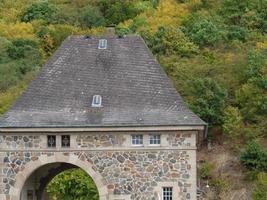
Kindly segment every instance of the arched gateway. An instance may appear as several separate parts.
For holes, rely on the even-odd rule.
[[[167,77],[140,37],[136,36],[128,36],[121,38],[114,36],[107,36],[102,38],[82,37],[76,37],[72,36],[67,39],[9,111],[0,120],[0,200],[42,200],[43,190],[49,180],[58,172],[73,167],[79,167],[86,171],[96,183],[101,200],[171,200],[196,200],[196,153],[197,145],[203,136],[205,123],[195,115],[187,108]]]

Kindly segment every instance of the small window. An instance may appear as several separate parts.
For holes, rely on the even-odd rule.
[[[100,38],[99,43],[98,49],[106,49],[107,47],[107,40],[105,39],[101,39]]]
[[[56,135],[48,135],[47,138],[47,143],[49,148],[57,147],[56,146]]]
[[[156,146],[160,145],[161,141],[161,137],[160,134],[152,134],[151,133],[150,138],[149,144],[151,145],[155,145]]]
[[[143,144],[143,135],[139,134],[137,135],[132,135],[132,145],[137,146],[142,146]]]
[[[33,190],[27,190],[27,200],[33,200],[34,198],[34,194]]]
[[[94,95],[93,98],[92,103],[92,107],[101,107],[102,105],[102,97],[99,95]]]
[[[70,135],[62,135],[61,138],[61,146],[63,147],[67,147],[65,148],[70,147]]]
[[[173,200],[173,188],[171,187],[163,187],[162,191],[163,189],[162,193],[163,191],[163,198],[161,199],[166,200]]]

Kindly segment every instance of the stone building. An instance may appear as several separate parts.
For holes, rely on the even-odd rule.
[[[12,107],[0,120],[0,200],[43,200],[45,196],[45,187],[53,177],[64,170],[76,167],[84,169],[93,179],[97,187],[101,200],[196,200],[196,157],[197,145],[204,135],[206,124],[188,109],[168,78],[141,38],[137,36],[128,36],[121,38],[109,36],[99,38],[71,36],[65,40],[62,45],[43,68],[39,74]]]

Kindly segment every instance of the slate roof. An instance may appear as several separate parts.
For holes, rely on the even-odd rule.
[[[176,91],[171,82],[152,54],[147,47],[141,37],[132,35],[124,38],[118,38],[114,36],[109,36],[105,37],[108,44],[107,49],[98,49],[99,38],[87,38],[80,36],[72,36],[66,39],[62,45],[43,68],[37,77],[32,82],[26,90],[18,99],[13,106],[0,120],[0,127],[4,128],[61,127],[108,127],[141,126],[188,125],[205,125],[203,121],[188,109],[180,96]],[[92,108],[91,105],[93,95],[102,95],[102,108]]]

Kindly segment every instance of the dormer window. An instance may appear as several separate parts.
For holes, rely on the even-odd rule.
[[[101,39],[100,38],[99,43],[98,49],[107,49],[107,40],[105,39]]]
[[[102,97],[99,95],[94,95],[92,101],[92,107],[102,107]]]

